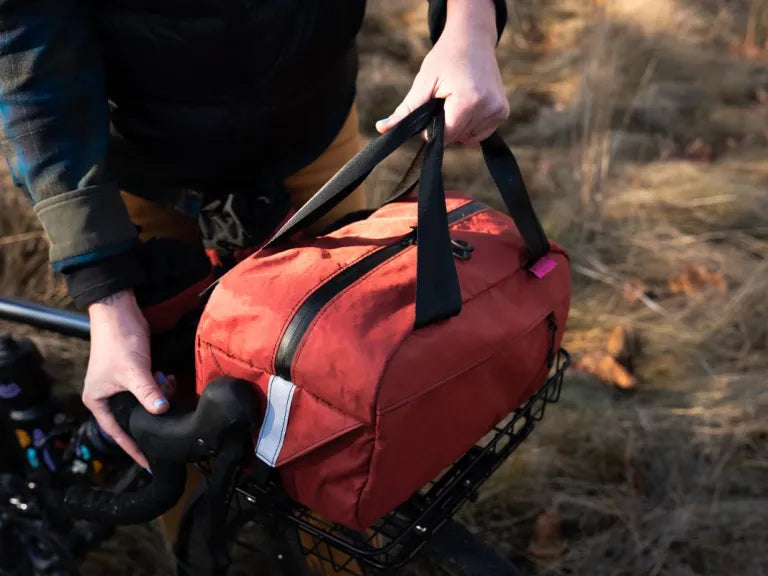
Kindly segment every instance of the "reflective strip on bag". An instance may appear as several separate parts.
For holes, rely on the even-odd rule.
[[[270,378],[268,386],[268,402],[263,424],[260,431],[256,447],[256,453],[257,457],[273,468],[279,457],[285,437],[293,396],[296,387],[293,383],[273,374]]]

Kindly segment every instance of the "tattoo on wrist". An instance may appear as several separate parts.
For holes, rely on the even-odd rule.
[[[113,294],[107,296],[93,303],[102,304],[108,306],[110,306],[114,304],[123,297],[126,293],[126,291],[120,291]]]
[[[118,295],[116,294],[112,294],[108,296],[106,296],[106,297],[95,302],[95,303],[102,304],[108,306],[109,306],[113,305],[116,300],[118,299]]]

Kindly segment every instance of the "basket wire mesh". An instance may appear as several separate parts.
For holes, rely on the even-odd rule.
[[[523,405],[495,426],[485,437],[454,463],[399,507],[379,520],[365,532],[359,532],[329,521],[310,510],[284,497],[274,499],[273,512],[280,520],[294,524],[299,532],[301,546],[306,557],[331,567],[337,573],[356,576],[364,573],[360,566],[382,569],[397,568],[408,562],[437,530],[449,520],[463,504],[476,499],[478,489],[527,437],[544,415],[547,405],[559,401],[564,375],[572,360],[567,350],[560,349],[548,378],[542,387]],[[237,490],[250,501],[257,501],[249,492],[264,490],[246,484]],[[273,485],[266,490],[276,493],[280,487]]]

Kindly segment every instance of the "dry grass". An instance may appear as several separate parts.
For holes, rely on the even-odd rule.
[[[553,407],[537,433],[490,482],[477,503],[461,512],[466,523],[532,572],[544,574],[760,576],[768,572],[768,170],[768,1],[758,0],[514,0],[509,29],[498,49],[513,116],[501,129],[518,156],[548,231],[570,250],[574,266],[574,298],[566,344],[577,357],[603,348],[616,325],[630,327],[640,340],[640,352],[633,360],[638,385],[633,393],[620,392],[584,374],[573,374],[567,381],[562,403]],[[361,43],[360,109],[363,132],[370,138],[374,120],[387,115],[405,93],[427,47],[423,4],[414,0],[389,3],[371,3]],[[3,293],[27,294],[51,302],[63,302],[61,287],[44,268],[43,243],[17,197],[6,191],[0,197],[0,285]],[[447,151],[446,180],[495,203],[478,151]],[[537,516],[552,508],[560,510],[566,553],[545,563],[527,553]],[[681,294],[670,289],[670,279],[684,273],[693,264],[721,277],[724,290],[704,289]],[[369,185],[373,195],[385,195],[410,158],[402,152],[374,173]],[[630,280],[648,287],[646,301],[628,302],[621,289]]]

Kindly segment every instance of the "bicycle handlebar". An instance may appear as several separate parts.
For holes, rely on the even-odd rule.
[[[173,408],[163,415],[153,415],[146,411],[130,393],[124,392],[110,398],[109,405],[121,427],[134,439],[149,461],[153,480],[145,487],[135,492],[116,493],[78,486],[69,489],[65,497],[65,504],[74,516],[107,524],[131,524],[149,522],[169,510],[181,497],[186,481],[186,464],[217,455],[209,490],[221,490],[220,499],[226,498],[225,490],[231,489],[231,479],[245,458],[252,450],[252,434],[259,421],[258,397],[247,381],[226,377],[212,381],[205,389],[194,412]]]

